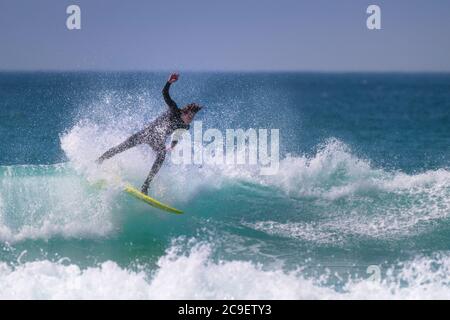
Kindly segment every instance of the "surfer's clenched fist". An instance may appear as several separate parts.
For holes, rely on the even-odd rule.
[[[177,73],[172,73],[169,78],[168,81],[168,82],[172,84],[173,83],[177,81],[179,77],[179,74]]]

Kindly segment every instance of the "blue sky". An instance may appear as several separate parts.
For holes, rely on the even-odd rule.
[[[387,1],[371,0],[181,0],[71,0],[0,0],[0,70],[240,70],[338,71],[450,71],[450,0],[391,0]],[[66,9],[69,4],[78,4],[82,11],[82,31],[68,31],[65,25],[67,16]],[[380,5],[382,12],[382,30],[371,31],[366,28],[366,9],[371,4]]]

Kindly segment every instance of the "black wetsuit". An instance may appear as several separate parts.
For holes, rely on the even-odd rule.
[[[158,117],[142,130],[134,134],[126,140],[117,146],[110,149],[103,154],[98,160],[100,163],[112,157],[117,154],[136,146],[140,144],[148,144],[156,153],[156,159],[142,187],[142,192],[147,194],[149,185],[153,178],[159,170],[165,159],[166,151],[165,141],[176,129],[189,129],[189,125],[185,124],[181,118],[181,112],[176,103],[171,98],[169,94],[169,89],[171,84],[167,82],[162,91],[164,99],[170,110],[168,110]]]

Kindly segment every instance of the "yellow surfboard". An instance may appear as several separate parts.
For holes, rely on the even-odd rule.
[[[182,214],[184,212],[182,211],[177,209],[169,206],[169,205],[164,204],[142,193],[136,189],[131,186],[126,186],[125,191],[134,197],[156,208],[172,213],[178,214]]]

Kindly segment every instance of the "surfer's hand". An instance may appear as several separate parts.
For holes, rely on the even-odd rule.
[[[179,77],[179,74],[177,73],[172,73],[169,78],[168,81],[169,83],[173,83],[177,81]]]
[[[170,152],[174,149],[170,146],[167,146],[166,148],[166,152]]]

